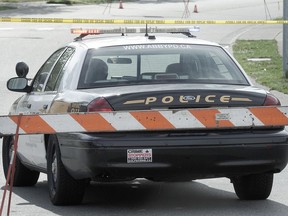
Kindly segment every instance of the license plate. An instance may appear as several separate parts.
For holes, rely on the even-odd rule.
[[[127,163],[151,163],[152,161],[152,149],[128,149],[127,152]]]

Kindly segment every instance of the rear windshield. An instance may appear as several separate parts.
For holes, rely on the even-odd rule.
[[[125,85],[172,83],[192,83],[215,84],[225,84],[248,85],[248,82],[243,74],[234,62],[222,48],[213,46],[182,44],[145,44],[143,45],[131,45],[108,47],[88,50],[81,72],[78,88],[88,88]]]

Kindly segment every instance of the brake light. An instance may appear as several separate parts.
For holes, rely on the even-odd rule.
[[[279,105],[280,106],[281,104],[278,98],[273,95],[269,93],[268,93],[264,102],[263,106],[275,106]]]
[[[113,111],[112,107],[110,105],[105,98],[101,97],[99,98],[97,98],[89,103],[87,107],[87,111],[89,112],[93,112],[104,111],[104,112]]]

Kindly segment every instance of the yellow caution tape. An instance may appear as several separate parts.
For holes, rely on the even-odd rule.
[[[187,24],[193,24],[191,25],[200,24],[288,24],[288,20],[147,20],[119,19],[84,19],[78,18],[80,19],[56,18],[31,18],[5,17],[1,17],[0,22],[14,22],[37,23],[66,23],[73,24],[71,23],[78,24]]]

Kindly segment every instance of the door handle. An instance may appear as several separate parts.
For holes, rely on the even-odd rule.
[[[31,104],[27,104],[27,108],[31,109],[29,108],[31,108]]]
[[[43,109],[47,109],[48,107],[48,105],[43,105]]]

